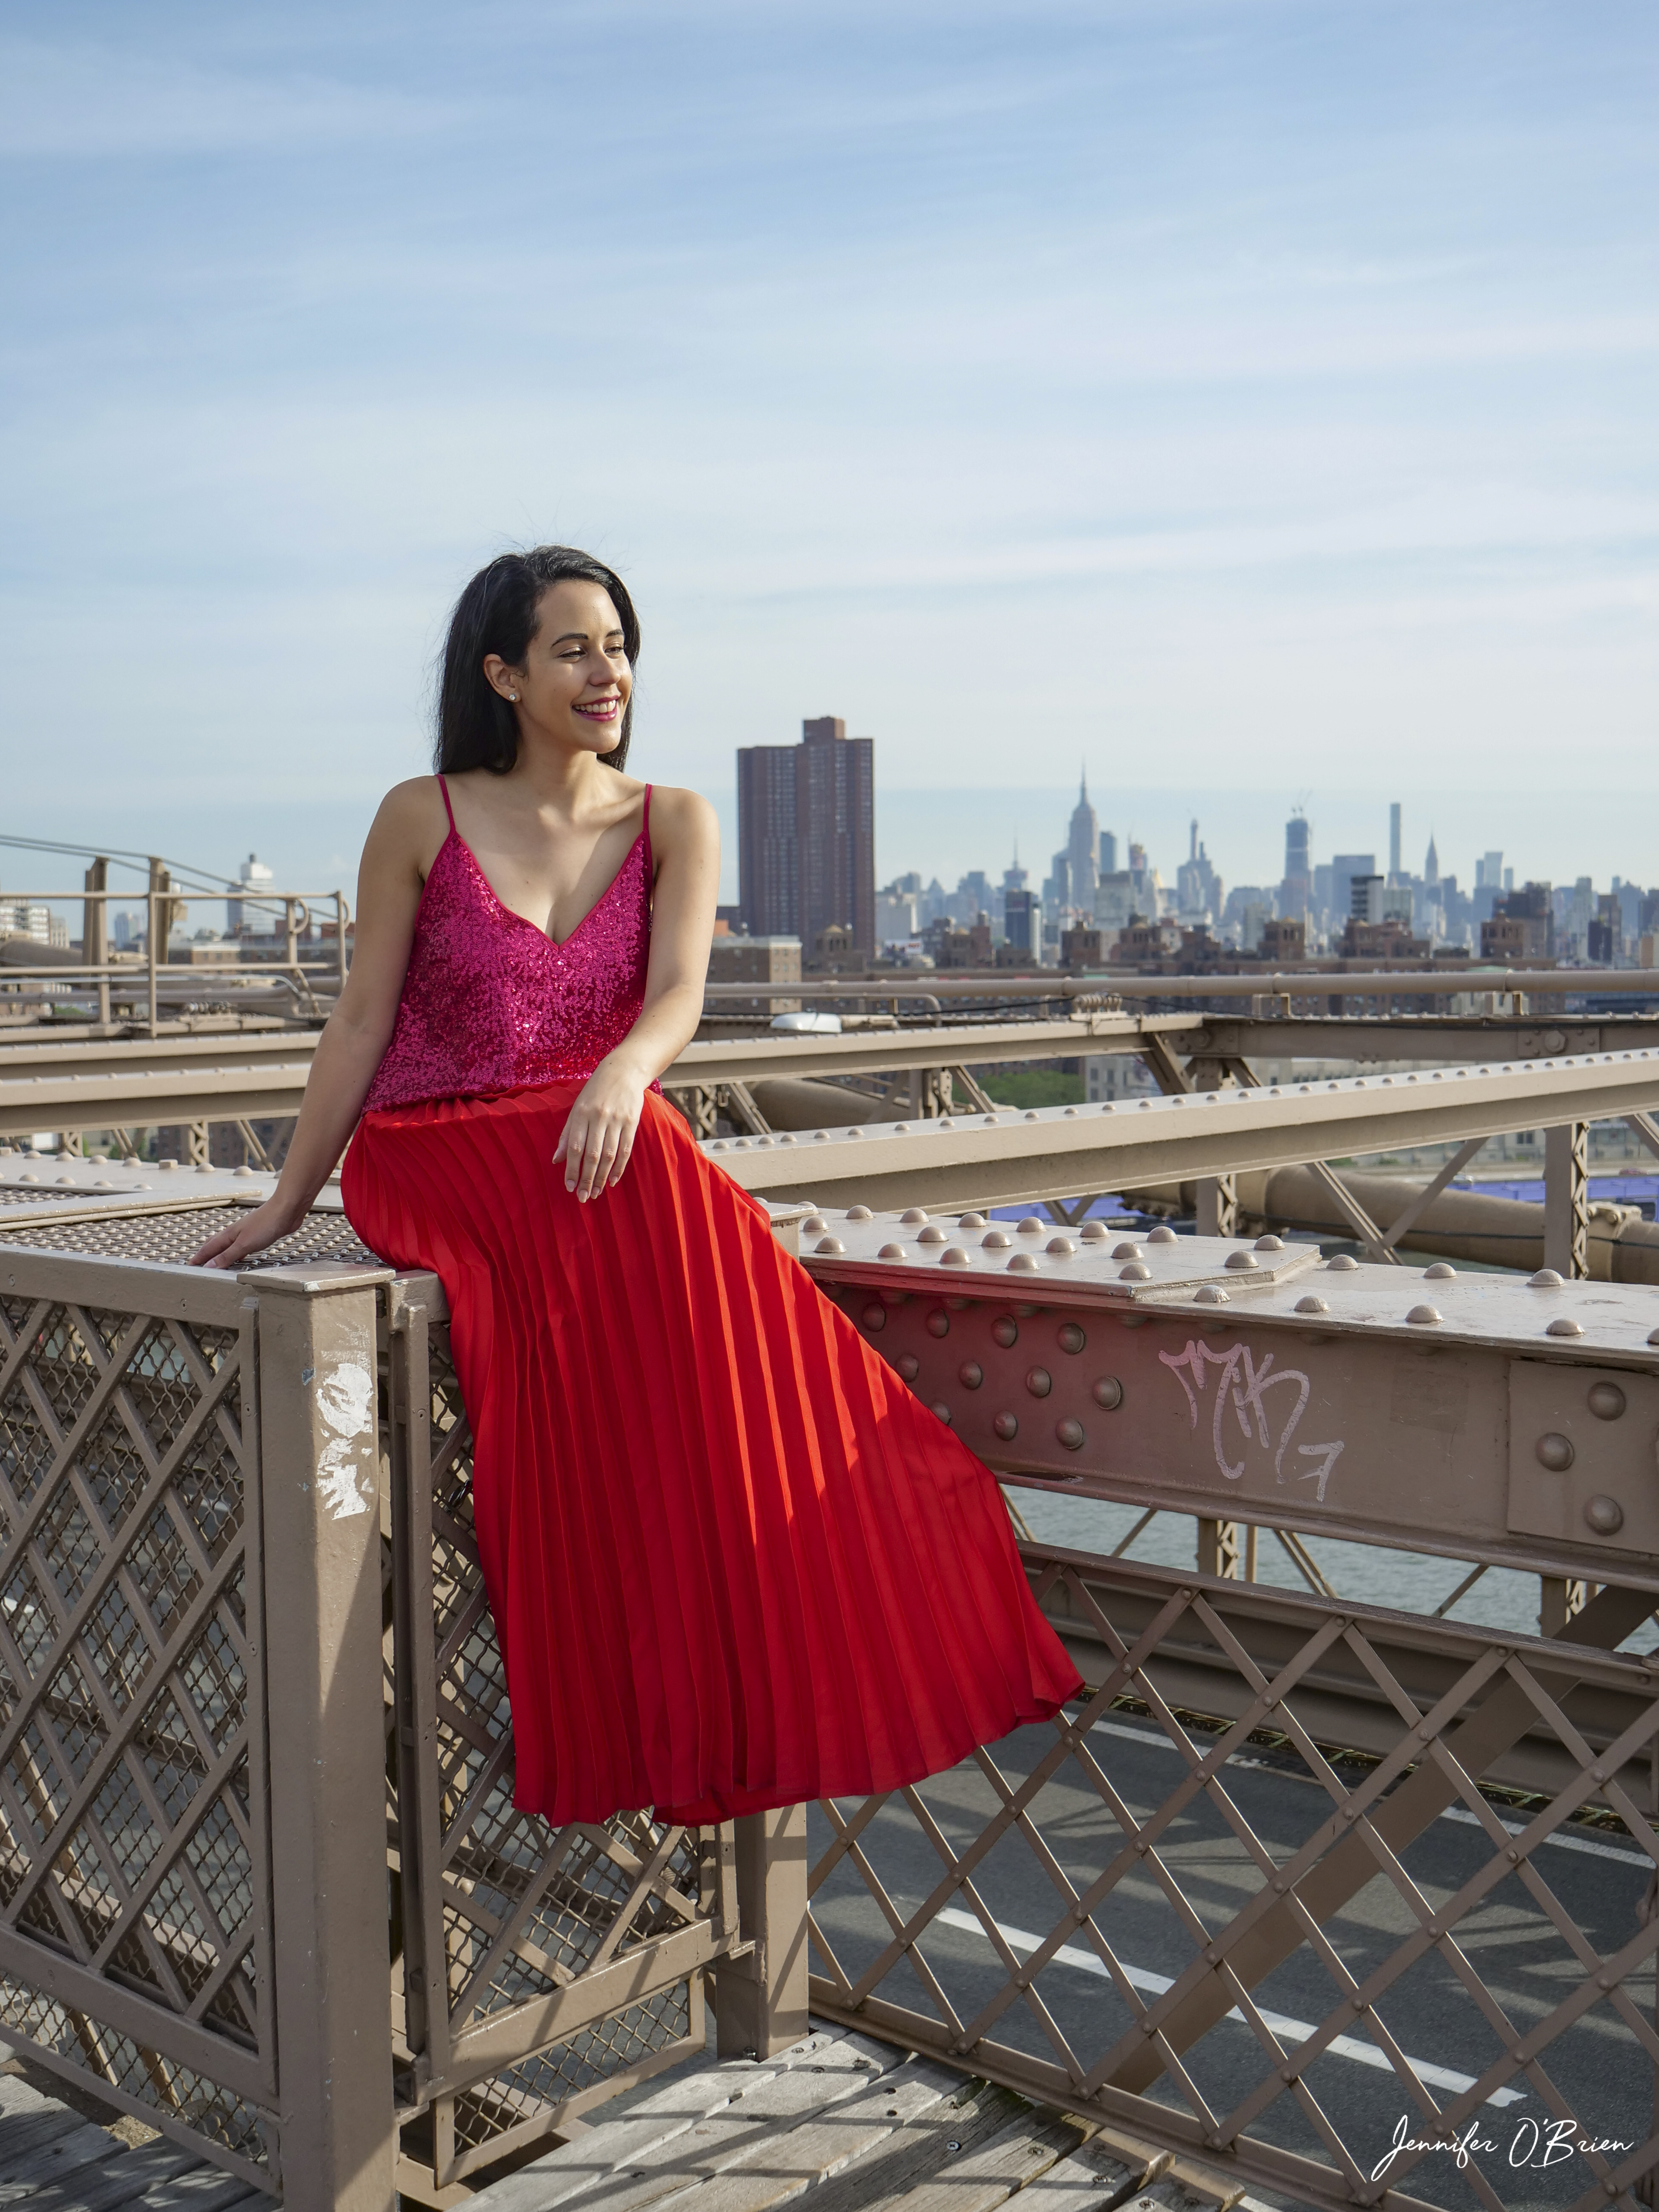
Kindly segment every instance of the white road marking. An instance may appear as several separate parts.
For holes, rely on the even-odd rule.
[[[1392,2075],[1395,2069],[1387,2054],[1372,2044],[1340,2033],[1325,2046],[1329,2052]],[[1408,2056],[1406,2062],[1424,2083],[1457,2094],[1472,2088],[1476,2077]],[[1260,2016],[1271,2033],[1282,2042],[1298,2045],[1316,2033],[1315,2026],[1258,2006]],[[1053,1961],[1109,1980],[1109,1971],[1097,1953],[1062,1944],[1053,1955]],[[957,1908],[945,1908],[934,1916],[935,1921],[975,1936],[989,1946],[990,1938],[978,1917]],[[1131,1986],[1159,1996],[1174,1985],[1171,1978],[1119,1961]],[[1012,1951],[1035,1952],[1045,1939],[998,1922],[997,1931]],[[1500,2106],[1524,2100],[1525,2093],[1501,2087],[1484,2100]],[[1243,2024],[1245,2015],[1235,2007],[1224,2017]]]
[[[1656,1863],[1649,1854],[1555,1832],[1540,1838],[1540,1844],[1634,1865],[1653,1873]],[[1093,1723],[1093,1731],[1115,1735],[1147,1747],[1175,1753],[1178,1748],[1166,1735],[1102,1720]],[[1314,1782],[1312,1775],[1297,1775],[1270,1761],[1234,1753],[1223,1763],[1283,1775],[1288,1780]],[[1480,1827],[1479,1817],[1466,1808],[1455,1807],[1444,1809],[1437,1817]],[[1521,1834],[1526,1824],[1501,1819],[1500,1825],[1511,1835]],[[1200,1755],[1208,1747],[1198,1739],[1188,1739]]]

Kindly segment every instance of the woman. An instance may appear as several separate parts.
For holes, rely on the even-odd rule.
[[[702,1153],[658,1081],[698,1028],[720,865],[714,813],[698,794],[640,783],[625,772],[639,626],[621,580],[586,555],[549,547],[492,562],[460,596],[441,676],[437,777],[401,784],[384,800],[365,846],[350,976],[319,1041],[299,1122],[274,1196],[194,1257],[230,1269],[298,1225],[345,1146],[345,1211],[365,1243],[397,1267],[434,1271],[447,1294],[455,1364],[474,1437],[474,1519],[514,1718],[516,1804],[559,1824],[652,1805],[661,1820],[702,1825],[778,1805],[888,1790],[941,1769],[1019,1723],[1054,1714],[1081,1682],[1029,1595],[994,1479],[888,1369],[771,1236],[766,1211]]]

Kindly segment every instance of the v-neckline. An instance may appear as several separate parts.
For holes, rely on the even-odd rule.
[[[483,887],[502,915],[532,932],[550,950],[560,951],[567,948],[599,908],[611,898],[647,833],[644,823],[609,883],[563,939],[556,939],[531,920],[506,905],[494,888],[476,854],[452,821],[449,833],[472,868]]]

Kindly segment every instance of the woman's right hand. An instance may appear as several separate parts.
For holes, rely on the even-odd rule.
[[[305,1218],[305,1208],[297,1212],[278,1194],[250,1211],[242,1219],[219,1231],[190,1256],[189,1265],[230,1271],[295,1231]]]

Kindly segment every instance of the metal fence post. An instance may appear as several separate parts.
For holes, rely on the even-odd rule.
[[[391,2054],[383,1747],[380,1512],[377,1503],[375,1286],[389,1279],[387,1270],[330,1264],[260,1270],[241,1279],[258,1303],[270,1706],[272,1875],[279,2122],[285,2212],[392,2212],[396,2140]]]
[[[764,2057],[799,2040],[808,2033],[807,1844],[806,1812],[804,1804],[742,1817],[734,1823],[737,1856],[736,1882],[740,1933],[754,1951],[720,1967],[715,1976],[719,2051],[721,2056]]]
[[[85,872],[85,890],[88,895],[82,908],[82,965],[97,972],[98,1023],[107,1027],[111,1019],[111,997],[108,963],[106,894],[108,860],[99,856]]]
[[[1200,1177],[1196,1185],[1196,1232],[1201,1236],[1232,1238],[1237,1235],[1237,1181],[1233,1174]]]
[[[805,1806],[800,1805],[738,1818],[733,1826],[736,1858],[735,1881],[739,1933],[753,1949],[722,1966],[714,1976],[719,2052],[724,2057],[765,2057],[800,2039],[808,2033],[807,1834]],[[799,1206],[774,1207],[773,1232],[788,1250],[799,1248]]]
[[[1255,1525],[1200,1516],[1196,1522],[1196,1568],[1199,1572],[1231,1580],[1256,1580],[1257,1532]]]
[[[1588,1181],[1587,1123],[1575,1121],[1545,1130],[1545,1264],[1569,1279],[1583,1279],[1588,1276]]]

